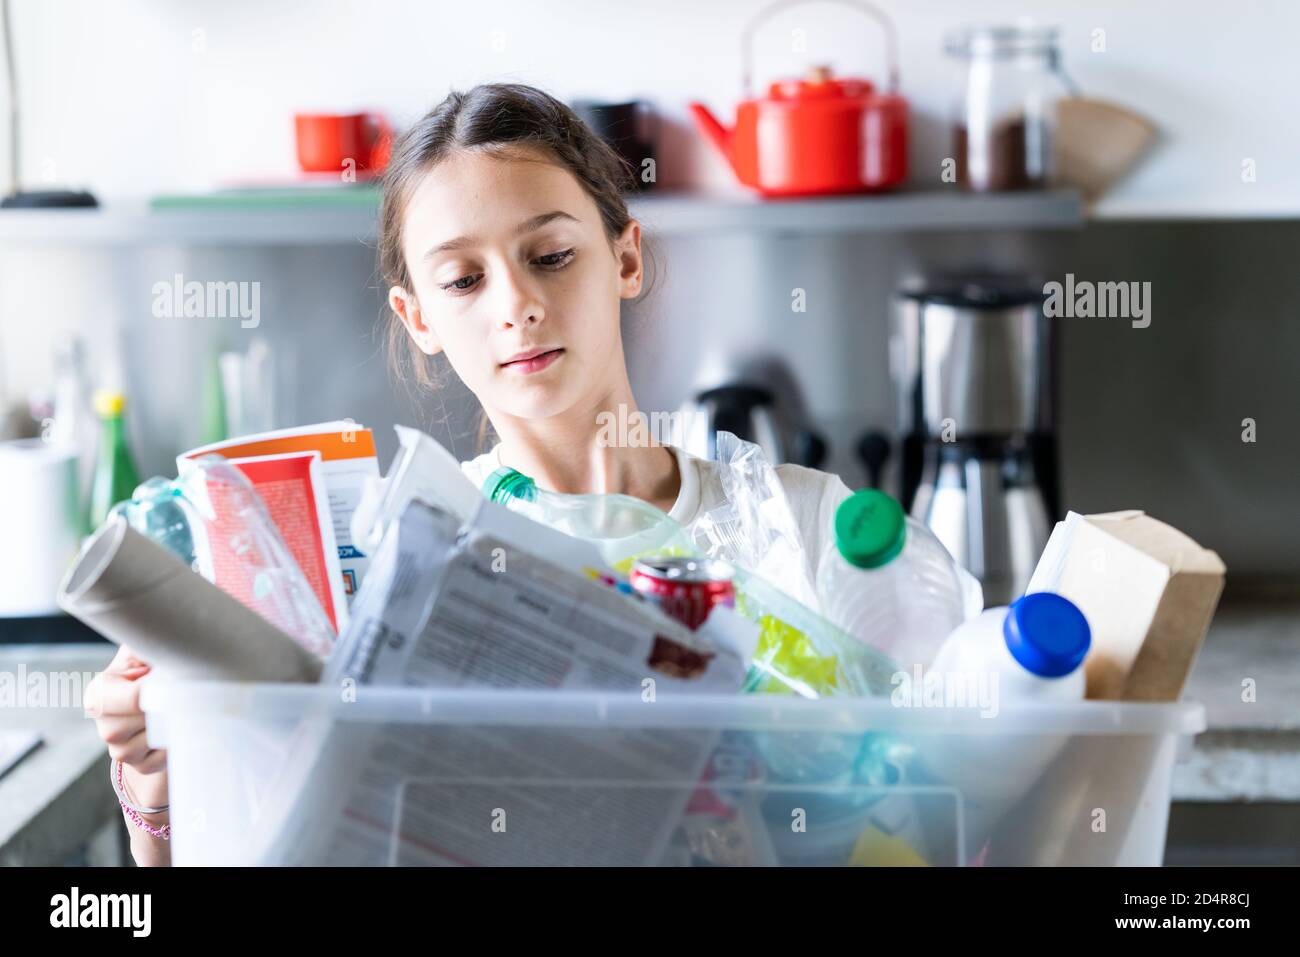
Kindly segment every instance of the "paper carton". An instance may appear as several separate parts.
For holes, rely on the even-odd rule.
[[[1177,701],[1207,631],[1223,587],[1225,567],[1217,555],[1179,531],[1137,510],[1085,516],[1072,512],[1056,526],[1026,591],[1054,591],[1072,600],[1086,615],[1092,630],[1092,647],[1085,662],[1088,698],[1139,701]]]

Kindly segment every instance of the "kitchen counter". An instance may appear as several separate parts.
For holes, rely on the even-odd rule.
[[[1219,608],[1185,690],[1185,697],[1206,705],[1208,730],[1199,736],[1189,758],[1175,768],[1173,791],[1175,801],[1220,802],[1300,802],[1300,599],[1288,598],[1227,602]]]
[[[84,716],[79,698],[69,706],[5,709],[3,727],[40,732],[44,741],[0,778],[0,866],[62,864],[72,859],[112,825],[121,823],[120,811],[109,780],[107,752],[92,721]],[[104,642],[48,645],[0,645],[0,670],[30,678],[35,674],[58,675],[64,687],[80,694],[87,679],[107,666],[117,648]],[[124,826],[114,832],[119,846],[107,856],[116,864],[126,852]]]
[[[68,615],[60,613],[46,616],[11,618],[7,617],[0,618],[0,649],[9,645],[86,644],[108,646],[108,642],[85,624]]]

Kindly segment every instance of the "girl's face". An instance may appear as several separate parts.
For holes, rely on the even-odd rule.
[[[531,152],[506,153],[456,152],[427,172],[410,197],[404,217],[403,250],[413,290],[391,289],[388,300],[421,350],[430,355],[444,350],[452,367],[488,411],[529,419],[556,416],[585,401],[596,402],[625,375],[619,319],[619,301],[639,294],[642,278],[639,225],[633,221],[611,247],[595,204],[571,173]]]

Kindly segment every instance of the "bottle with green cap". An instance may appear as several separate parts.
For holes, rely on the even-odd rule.
[[[534,480],[511,468],[500,468],[487,477],[482,490],[486,497],[528,517],[572,536],[593,541],[600,549],[607,562],[617,570],[626,571],[637,558],[663,556],[696,556],[699,552],[686,529],[664,512],[640,499],[622,494],[562,494],[538,488]]]
[[[984,602],[978,582],[955,562],[939,540],[922,524],[906,516],[899,502],[882,491],[864,488],[842,501],[835,514],[833,542],[818,564],[817,589],[824,616],[854,637],[891,657],[910,673],[914,666],[927,667],[948,635],[967,618],[979,613]]]
[[[95,411],[100,420],[100,436],[92,485],[88,522],[90,531],[101,525],[114,505],[131,497],[136,486],[140,484],[139,475],[131,455],[126,436],[124,416],[125,398],[121,393],[100,390],[94,397]]]

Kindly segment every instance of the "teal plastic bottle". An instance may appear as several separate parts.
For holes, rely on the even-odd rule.
[[[566,534],[591,541],[599,547],[606,561],[616,570],[627,571],[635,559],[654,556],[697,556],[699,552],[686,529],[661,510],[635,497],[619,494],[586,494],[570,495],[539,489],[534,480],[513,469],[501,468],[493,472],[484,482],[483,493],[489,499]]]

